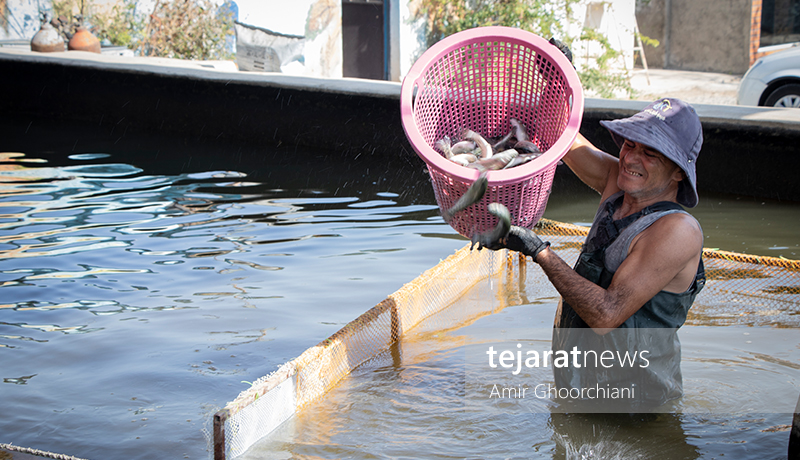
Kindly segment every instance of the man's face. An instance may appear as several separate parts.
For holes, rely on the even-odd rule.
[[[620,151],[619,173],[617,183],[620,189],[633,196],[644,198],[651,196],[658,196],[668,190],[674,183],[675,187],[684,177],[683,171],[673,162],[658,151],[643,144],[631,141],[626,139]]]

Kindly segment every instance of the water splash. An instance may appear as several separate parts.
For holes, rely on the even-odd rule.
[[[612,440],[614,434],[608,434],[602,435],[599,439],[587,442],[575,443],[566,437],[556,433],[554,437],[557,443],[565,449],[565,456],[566,460],[636,460],[640,459],[645,460],[651,458],[647,453],[624,442]]]

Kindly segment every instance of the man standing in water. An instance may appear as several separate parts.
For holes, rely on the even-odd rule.
[[[582,181],[602,195],[601,204],[574,271],[531,230],[514,226],[506,236],[482,246],[492,249],[508,248],[525,254],[538,263],[563,298],[554,323],[553,350],[623,350],[639,346],[647,348],[648,362],[632,372],[612,373],[600,367],[594,371],[573,367],[555,369],[556,386],[563,388],[608,387],[612,385],[632,385],[639,389],[634,406],[659,405],[681,396],[680,347],[676,331],[685,321],[689,308],[705,282],[701,257],[703,234],[698,222],[679,206],[695,207],[698,201],[695,164],[703,141],[701,124],[693,108],[679,99],[663,98],[649,105],[642,111],[626,119],[600,122],[609,132],[620,149],[618,158],[600,150],[580,135],[563,160]]]

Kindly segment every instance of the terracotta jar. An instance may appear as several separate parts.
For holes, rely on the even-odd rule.
[[[101,48],[99,40],[89,30],[81,26],[68,42],[68,50],[74,50],[87,51],[97,53],[101,53]]]
[[[37,52],[57,52],[65,50],[64,40],[58,31],[51,25],[49,21],[45,21],[38,32],[34,36],[31,41],[31,50]]]

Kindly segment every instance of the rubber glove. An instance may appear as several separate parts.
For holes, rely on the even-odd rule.
[[[573,61],[573,57],[572,53],[570,49],[567,45],[553,37],[549,41],[549,43],[555,46],[561,50],[563,54],[567,57],[571,64]]]
[[[549,242],[543,242],[532,230],[517,226],[511,226],[508,233],[503,237],[498,238],[493,241],[479,240],[472,243],[477,242],[479,250],[485,248],[493,250],[497,250],[505,248],[511,250],[523,253],[524,255],[529,256],[535,261],[539,253],[551,245]]]

